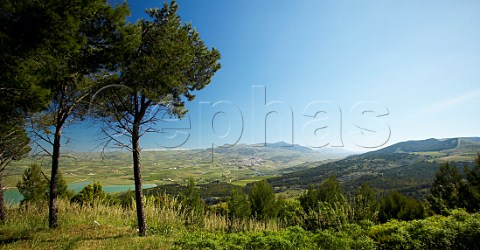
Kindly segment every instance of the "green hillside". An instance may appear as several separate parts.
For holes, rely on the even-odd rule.
[[[326,163],[309,163],[298,166],[299,171],[287,173],[279,177],[269,179],[270,183],[279,190],[286,189],[304,189],[310,184],[317,184],[334,174],[342,182],[345,189],[350,191],[363,183],[368,183],[371,187],[382,190],[395,190],[414,197],[421,198],[425,195],[435,174],[439,164],[449,161],[457,161],[461,167],[469,164],[480,150],[480,143],[479,138],[453,138],[444,140],[431,139],[420,141],[403,142],[378,150],[359,155],[354,155],[338,161]]]

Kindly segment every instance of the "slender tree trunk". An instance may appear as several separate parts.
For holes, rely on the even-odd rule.
[[[139,142],[139,130],[140,124],[135,122],[133,126],[132,137],[132,146],[134,175],[135,185],[135,190],[136,206],[138,225],[139,232],[139,236],[147,236],[146,227],[146,220],[144,208],[143,197],[142,185],[141,170],[140,147]]]
[[[1,175],[0,176],[0,221],[1,223],[5,223],[7,218],[6,207],[4,194],[3,185],[3,179]]]
[[[49,208],[49,227],[54,228],[58,227],[58,219],[57,214],[58,214],[56,201],[57,199],[58,172],[59,165],[60,147],[61,138],[62,126],[57,124],[55,132],[53,147],[52,162],[52,166],[50,182]]]

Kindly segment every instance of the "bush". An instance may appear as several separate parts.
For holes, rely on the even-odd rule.
[[[99,202],[103,202],[106,197],[107,197],[106,193],[102,190],[102,185],[96,182],[92,183],[94,184],[89,184],[85,186],[82,190],[71,199],[72,202],[80,203],[82,206],[85,205],[89,205],[91,206],[95,204],[93,203]]]
[[[314,240],[318,248],[323,249],[330,249],[334,250],[339,249],[375,249],[375,242],[371,239],[365,236],[362,236],[357,238],[353,238],[344,232],[337,232],[330,230],[323,230],[325,231],[320,231],[315,235]]]
[[[383,223],[389,220],[394,219],[405,220],[405,221],[425,218],[425,210],[423,204],[413,198],[407,198],[402,194],[398,192],[389,192],[380,202],[379,220]]]
[[[373,226],[370,231],[370,237],[376,241],[381,249],[480,249],[480,243],[478,239],[480,236],[480,214],[469,214],[463,210],[453,210],[451,215],[447,217],[443,216],[433,216],[423,220],[416,220],[408,222],[401,222],[394,220],[384,224]]]
[[[304,226],[305,214],[303,208],[298,200],[288,200],[281,198],[278,199],[279,206],[279,210],[278,217],[283,226],[287,226],[285,227],[292,226],[300,226],[300,227]]]
[[[228,233],[230,234],[220,233],[215,234],[211,233],[200,233],[202,232],[189,233],[174,243],[176,249],[257,249],[310,249],[314,248],[312,239],[313,234],[298,227],[292,227],[276,232],[269,231],[254,233]]]

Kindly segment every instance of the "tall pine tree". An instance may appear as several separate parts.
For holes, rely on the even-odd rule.
[[[83,115],[88,105],[88,97],[99,88],[99,79],[109,76],[109,72],[117,70],[117,62],[122,55],[124,42],[128,37],[125,30],[125,17],[129,12],[126,4],[121,5],[114,8],[105,0],[72,0],[68,1],[58,0],[40,0],[35,2],[38,8],[44,15],[36,21],[40,27],[46,27],[47,39],[34,52],[29,60],[24,62],[30,75],[39,81],[42,86],[50,91],[50,104],[47,110],[32,117],[32,128],[37,140],[42,140],[39,144],[52,158],[49,201],[49,225],[52,229],[58,226],[57,206],[59,163],[63,129]],[[51,145],[51,150],[44,147],[45,143]]]
[[[117,78],[108,81],[111,86],[97,93],[94,104],[99,117],[103,117],[102,123],[105,125],[102,130],[106,136],[107,144],[112,143],[117,146],[129,149],[132,153],[133,168],[135,185],[135,196],[139,231],[139,235],[147,236],[143,198],[141,152],[140,139],[145,133],[161,131],[155,126],[160,119],[160,113],[165,112],[173,116],[181,118],[185,115],[187,111],[184,106],[186,100],[190,101],[194,99],[194,91],[200,90],[210,83],[211,79],[220,66],[218,62],[220,55],[216,49],[209,49],[200,38],[198,32],[189,24],[183,24],[177,14],[178,4],[173,0],[170,4],[165,3],[162,9],[147,9],[150,20],[142,20],[137,23],[134,33],[131,37],[130,49],[123,58],[118,71],[113,75]]]

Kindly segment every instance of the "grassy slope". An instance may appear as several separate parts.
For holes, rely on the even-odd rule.
[[[337,230],[329,229],[306,231],[299,227],[282,227],[272,221],[268,222],[265,228],[263,223],[250,220],[244,231],[229,233],[224,217],[206,214],[203,226],[185,226],[185,214],[173,205],[175,201],[169,197],[162,208],[156,207],[147,201],[146,211],[149,237],[144,238],[138,237],[135,228],[135,211],[131,209],[124,209],[120,207],[99,205],[92,208],[73,205],[60,201],[59,206],[59,216],[60,228],[51,230],[47,228],[46,219],[48,212],[45,207],[25,209],[12,208],[8,210],[9,221],[0,226],[0,249],[7,249],[206,249],[480,249],[480,213],[470,214],[460,210],[454,210],[450,216],[433,216],[426,219],[407,222],[390,221],[384,224],[375,224],[365,221],[358,224],[343,224]]]
[[[173,242],[189,232],[197,230],[207,232],[225,231],[227,227],[225,218],[212,214],[204,215],[204,225],[200,227],[185,226],[188,215],[181,208],[175,197],[163,196],[161,201],[162,207],[155,206],[153,201],[148,199],[145,207],[149,237],[145,238],[137,237],[136,224],[136,213],[134,209],[115,206],[97,205],[93,207],[80,207],[79,205],[59,200],[59,229],[49,230],[47,221],[48,215],[48,210],[45,204],[39,207],[30,207],[29,211],[16,207],[8,209],[8,220],[5,225],[0,225],[0,248],[5,249],[169,249],[173,247]],[[264,230],[265,224],[250,219],[247,231],[252,232],[258,232]],[[278,225],[274,222],[268,222],[267,230],[279,230]]]

